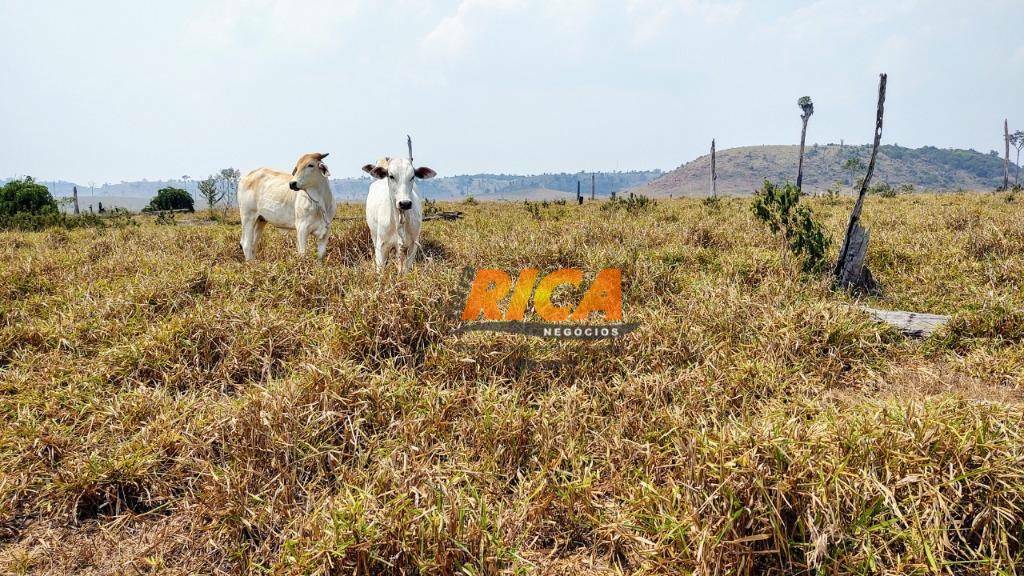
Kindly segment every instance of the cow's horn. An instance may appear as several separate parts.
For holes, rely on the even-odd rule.
[[[330,154],[328,153],[319,153],[317,154],[316,155],[318,160],[322,160],[328,156]]]
[[[411,163],[413,159],[412,149],[412,145],[411,136],[407,135],[408,157],[410,161]]]

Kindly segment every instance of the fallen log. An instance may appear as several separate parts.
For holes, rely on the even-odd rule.
[[[459,211],[445,211],[423,216],[423,221],[438,220],[455,221],[463,218],[463,212]]]
[[[462,219],[464,213],[460,211],[448,211],[444,212],[440,212],[423,216],[423,221],[440,220],[452,221]],[[342,222],[347,221],[356,221],[365,219],[361,216],[355,217],[337,217],[333,220]]]
[[[907,336],[917,338],[927,338],[951,320],[951,316],[918,313],[903,311],[891,311],[859,306],[858,308],[871,316],[876,320],[894,326]]]

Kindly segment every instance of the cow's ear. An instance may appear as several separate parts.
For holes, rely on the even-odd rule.
[[[428,167],[418,167],[415,171],[415,176],[420,179],[430,179],[436,176],[436,171]]]
[[[324,164],[320,163],[319,167],[324,176],[329,176],[329,171],[328,167]]]
[[[367,164],[362,167],[362,170],[373,177],[377,179],[381,179],[387,176],[387,169],[382,167],[371,164]]]

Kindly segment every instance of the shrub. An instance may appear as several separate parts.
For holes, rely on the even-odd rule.
[[[540,207],[536,204],[532,203],[528,200],[524,200],[524,206],[527,212],[535,219],[540,221],[541,217]]]
[[[554,220],[559,220],[565,213],[565,208],[566,203],[563,201],[556,201],[550,202],[544,199],[540,203],[524,200],[524,207],[529,214],[536,220],[542,220],[546,218]]]
[[[645,210],[656,205],[656,202],[646,196],[637,194],[630,192],[627,198],[611,197],[607,203],[601,205],[601,209],[607,211],[614,211],[620,209],[624,209],[631,214]]]
[[[836,181],[831,187],[827,188],[823,195],[827,199],[831,201],[838,199],[845,185],[840,181]]]
[[[885,182],[883,182],[878,184],[870,186],[869,191],[870,194],[875,194],[887,198],[891,198],[896,196],[897,192],[891,185]]]
[[[437,206],[436,201],[426,198],[423,203],[424,209],[424,215],[427,216],[439,213],[439,210]]]
[[[10,217],[20,214],[52,214],[58,212],[58,205],[46,187],[37,183],[30,177],[26,177],[22,180],[12,180],[0,188],[0,217]]]
[[[820,224],[814,220],[812,212],[806,205],[800,204],[800,191],[790,182],[780,186],[765,179],[762,189],[754,195],[752,208],[756,217],[767,224],[773,233],[782,235],[790,251],[802,258],[802,270],[808,273],[820,271],[825,263],[826,253],[831,240],[824,232]]]
[[[716,211],[720,209],[721,205],[721,197],[717,196],[707,196],[701,200],[701,204],[708,209]]]
[[[143,210],[145,212],[168,210],[186,210],[190,212],[194,211],[194,200],[188,192],[178,188],[168,187],[158,190],[157,194]]]
[[[160,212],[156,218],[155,223],[159,225],[176,225],[176,222],[174,218],[174,214],[170,212]]]

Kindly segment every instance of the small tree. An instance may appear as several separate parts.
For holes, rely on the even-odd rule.
[[[240,177],[240,171],[233,168],[224,168],[216,175],[217,185],[221,194],[221,200],[225,203],[225,207],[236,204],[237,194],[237,189]]]
[[[20,213],[33,214],[41,214],[54,213],[58,212],[58,206],[47,187],[38,183],[31,177],[27,176],[22,180],[13,180],[0,187],[0,217],[13,216]]]
[[[854,174],[864,168],[862,161],[857,157],[849,157],[843,165],[843,169],[849,173],[848,181],[848,185],[853,185]]]
[[[179,210],[183,209],[191,212],[194,211],[194,200],[190,194],[184,190],[178,188],[168,187],[158,190],[157,194],[151,201],[148,206],[142,210],[146,212],[168,210]]]
[[[798,101],[798,105],[802,111],[801,117],[802,123],[802,128],[800,144],[797,179],[796,188],[798,192],[802,192],[803,163],[805,143],[806,132],[809,119],[814,112],[814,106],[809,96],[802,96]]]
[[[1015,186],[1019,184],[1020,166],[1020,153],[1024,145],[1024,132],[1018,130],[1009,136],[1011,145],[1015,147],[1017,151],[1016,158]]]
[[[206,179],[198,182],[198,192],[207,202],[208,209],[212,212],[215,206],[224,196],[225,192],[217,184],[217,178],[211,175]]]
[[[804,204],[800,203],[801,192],[790,182],[780,186],[765,179],[762,189],[755,194],[752,206],[753,212],[758,219],[767,224],[774,234],[781,234],[789,250],[802,258],[802,270],[808,273],[820,271],[825,263],[826,253],[831,240],[825,233],[819,223],[814,220],[811,210]]]

